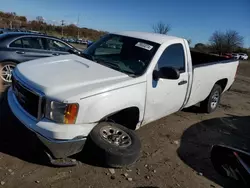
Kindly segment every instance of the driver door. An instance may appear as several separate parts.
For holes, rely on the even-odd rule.
[[[154,80],[152,74],[154,73],[148,75],[146,106],[144,120],[144,124],[148,123],[161,118],[172,113],[176,112],[181,109],[185,99],[188,85],[188,74],[186,70],[186,66],[185,53],[182,43],[173,43],[169,45],[163,51],[155,67],[155,70],[159,70],[163,67],[172,67],[176,69],[180,72],[180,77],[175,80],[159,78],[158,80]]]

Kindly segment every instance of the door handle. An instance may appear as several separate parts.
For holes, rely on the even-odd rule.
[[[25,52],[23,51],[16,51],[17,54],[25,54]]]
[[[61,55],[58,53],[53,53],[52,55],[57,56]]]
[[[187,80],[183,80],[179,82],[178,85],[183,85],[187,83]]]

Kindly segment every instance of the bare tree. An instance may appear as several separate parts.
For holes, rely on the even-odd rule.
[[[211,47],[215,53],[216,52],[219,53],[219,54],[227,52],[232,52],[238,48],[243,46],[243,37],[239,35],[240,34],[236,31],[232,30],[229,30],[224,33],[224,32],[215,31],[212,35],[209,40]]]
[[[225,35],[225,39],[226,49],[230,52],[231,52],[237,48],[239,47],[243,47],[243,43],[244,39],[242,36],[240,36],[238,32],[233,30],[230,30],[226,31]]]
[[[154,32],[157,33],[164,34],[168,34],[168,33],[171,29],[170,25],[169,24],[165,24],[162,22],[158,22],[158,23],[152,26]]]

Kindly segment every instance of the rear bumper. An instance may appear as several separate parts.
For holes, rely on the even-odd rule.
[[[96,124],[66,125],[60,125],[49,121],[45,119],[38,122],[30,115],[25,111],[22,108],[17,101],[11,87],[8,91],[8,103],[10,108],[13,113],[22,123],[27,128],[31,131],[36,134],[37,137],[50,152],[54,158],[63,158],[77,153],[81,151],[84,145],[88,135],[91,130]]]

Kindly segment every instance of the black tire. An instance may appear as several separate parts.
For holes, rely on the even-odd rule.
[[[1,73],[0,78],[2,81],[4,85],[10,85],[11,83],[12,82],[8,82],[3,79],[2,70],[5,69],[6,65],[10,65],[12,67],[16,67],[17,64],[13,62],[1,62],[0,65],[1,69],[0,67],[0,71]]]
[[[87,141],[88,144],[91,149],[92,154],[96,159],[100,163],[111,167],[118,168],[130,165],[136,162],[136,161],[139,157],[140,153],[141,145],[140,141],[138,137],[133,130],[127,128],[118,124],[109,122],[101,122],[101,123],[95,126],[91,132]],[[126,133],[128,134],[132,141],[130,145],[125,147],[122,147],[111,144],[105,140],[101,137],[100,130],[105,126],[113,126],[120,129]]]
[[[215,84],[212,90],[207,98],[203,101],[202,101],[200,105],[202,112],[209,113],[210,113],[214,112],[217,108],[220,102],[221,97],[222,89],[220,85]],[[212,107],[212,99],[214,95],[217,91],[219,95],[218,97],[218,101],[216,106]]]

